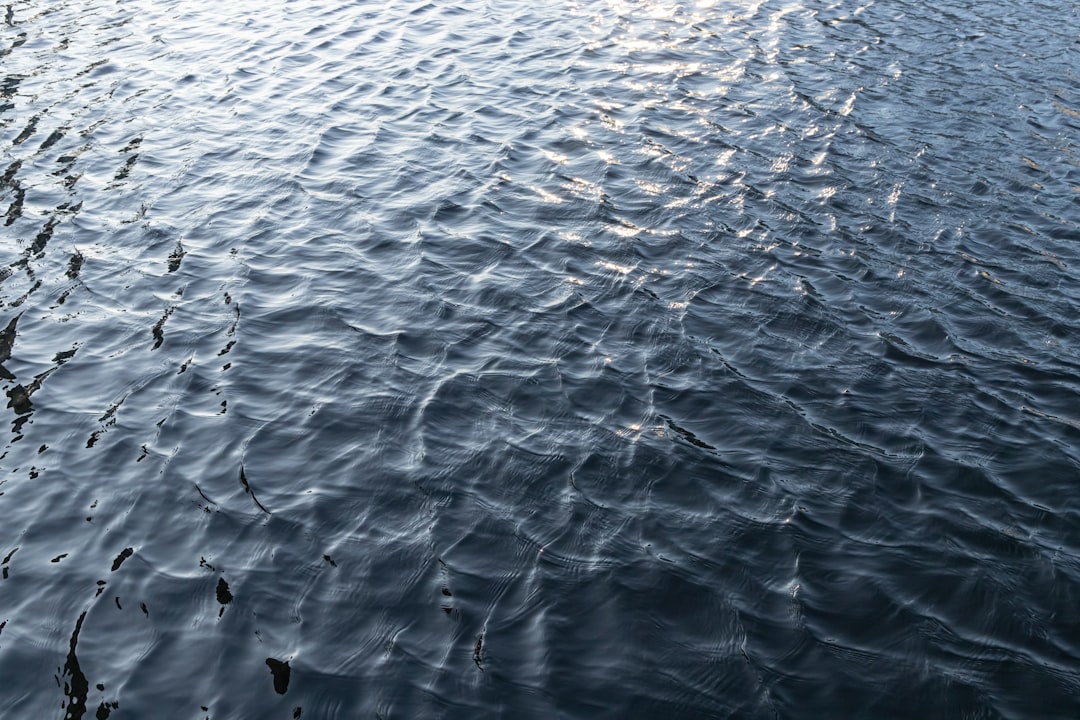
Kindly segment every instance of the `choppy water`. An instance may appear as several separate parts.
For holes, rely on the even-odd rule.
[[[1039,718],[1080,716],[1080,81],[1080,11],[1075,3],[884,0],[330,2],[26,0],[8,5],[0,39],[0,364],[6,398],[0,468],[0,713],[6,718]]]

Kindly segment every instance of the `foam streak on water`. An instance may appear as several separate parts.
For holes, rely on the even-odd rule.
[[[0,388],[6,396],[0,452],[0,707],[13,718],[571,718],[1074,717],[1080,714],[1080,340],[1080,246],[1080,15],[1074,3],[888,0],[466,0],[450,3],[20,0],[0,12]]]

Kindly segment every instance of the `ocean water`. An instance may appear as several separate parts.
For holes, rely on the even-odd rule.
[[[884,0],[462,0],[453,3],[304,0],[15,0],[0,10],[0,388],[7,397],[0,434],[0,716],[6,719],[155,718],[1071,718],[1080,716],[1080,13],[1077,3]]]

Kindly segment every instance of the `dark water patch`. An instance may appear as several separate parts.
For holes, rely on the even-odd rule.
[[[215,591],[216,598],[218,602],[222,606],[219,610],[219,618],[223,616],[226,606],[232,602],[234,598],[225,579],[222,576],[218,581]]]
[[[10,54],[14,50],[20,47],[26,43],[28,37],[27,33],[23,32],[18,34],[8,47],[0,51],[0,58]]]
[[[40,115],[34,115],[20,133],[12,141],[13,145],[18,145],[23,143],[33,135],[35,134],[38,122],[40,121]]]
[[[85,258],[81,252],[76,249],[70,258],[66,272],[68,278],[73,280],[77,279],[85,261]]]
[[[5,225],[10,226],[21,217],[26,195],[26,191],[24,187],[16,183],[13,184],[14,196],[6,213]]]
[[[57,218],[53,217],[48,220],[34,238],[28,249],[28,254],[40,258],[43,253],[48,243],[52,238],[55,228],[58,222]]]
[[[12,356],[12,352],[17,334],[17,325],[22,313],[13,316],[4,329],[0,333],[0,364],[8,361]]]
[[[59,142],[65,136],[65,128],[55,130],[43,141],[38,150],[41,152],[47,150]]]
[[[87,697],[89,689],[89,683],[81,668],[76,652],[76,648],[86,615],[86,610],[79,617],[71,637],[68,654],[64,665],[57,676],[57,683],[63,682],[63,693],[67,703],[64,717],[73,720],[81,720],[87,710]]]
[[[282,695],[287,693],[289,686],[291,674],[291,669],[288,661],[282,661],[272,658],[266,658],[265,663],[269,668],[273,678],[273,686],[276,693]]]
[[[161,317],[154,325],[151,330],[154,341],[153,345],[151,349],[155,350],[159,348],[164,341],[164,326],[175,308],[169,306]]]
[[[5,171],[4,175],[0,179],[0,184],[5,185],[12,185],[15,178],[22,165],[22,160],[16,160],[10,164]]]
[[[167,261],[168,273],[176,272],[180,267],[186,253],[181,242],[178,241],[176,247],[170,254]]]
[[[132,556],[134,552],[133,548],[128,547],[123,549],[112,562],[111,572],[117,571],[126,560]]]

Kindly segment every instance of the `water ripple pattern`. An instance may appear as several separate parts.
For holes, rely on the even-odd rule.
[[[965,0],[464,0],[455,3],[304,0],[15,0],[0,10],[0,387],[7,401],[0,433],[0,706],[10,718],[928,718],[1080,717],[1080,281],[1080,7],[1071,2],[972,3]]]

